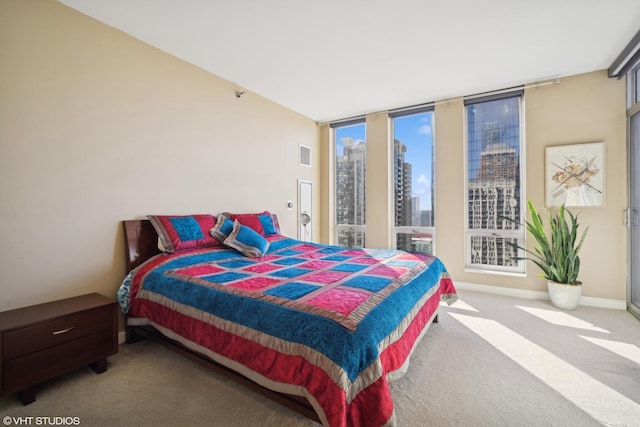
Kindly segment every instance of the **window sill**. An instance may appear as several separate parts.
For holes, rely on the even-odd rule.
[[[526,278],[527,276],[526,272],[522,273],[523,272],[509,272],[494,270],[490,270],[475,268],[465,268],[464,271],[468,273],[487,274],[500,276],[511,277]]]

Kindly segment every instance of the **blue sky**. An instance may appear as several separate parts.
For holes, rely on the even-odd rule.
[[[366,137],[365,133],[366,131],[366,127],[364,123],[355,125],[343,127],[336,127],[336,156],[343,156],[343,146],[342,139],[347,137],[355,139],[364,141]]]
[[[394,119],[394,138],[405,144],[407,148],[405,155],[405,162],[412,164],[412,196],[416,196],[420,197],[420,210],[431,210],[431,205],[433,136],[432,121],[433,117],[433,113],[422,113],[414,115],[398,117]]]
[[[432,185],[431,179],[432,175],[432,156],[433,136],[432,127],[433,113],[428,112],[414,115],[398,117],[394,119],[394,138],[399,140],[406,145],[405,162],[412,163],[412,196],[420,196],[420,210],[431,210],[431,198],[430,194]],[[366,128],[364,124],[336,128],[336,156],[343,156],[343,149],[342,138],[348,137],[360,140],[365,140]]]

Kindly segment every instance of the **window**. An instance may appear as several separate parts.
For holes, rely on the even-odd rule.
[[[518,251],[507,243],[512,243],[524,246],[524,230],[519,224],[524,211],[521,195],[524,181],[521,168],[523,151],[521,118],[522,114],[522,91],[508,95],[483,97],[465,100],[466,128],[466,207],[466,266],[485,270],[524,273],[525,262],[514,260]],[[504,218],[512,218],[516,223]]]
[[[394,226],[392,230],[397,249],[434,254],[434,211],[433,116],[433,106],[422,109],[395,113],[391,113],[393,136],[392,176],[393,182],[393,202]]]
[[[640,103],[640,83],[639,85],[640,79],[640,66],[635,70],[633,79],[633,85],[631,85],[635,87],[635,96],[633,102],[635,104]]]
[[[627,72],[627,109],[631,109],[640,102],[640,62]]]
[[[362,119],[333,125],[334,130],[335,150],[335,205],[336,209],[335,240],[338,245],[350,247],[365,247],[366,190],[365,186],[366,160],[365,123]]]

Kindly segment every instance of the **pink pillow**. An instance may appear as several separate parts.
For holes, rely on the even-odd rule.
[[[266,211],[260,213],[240,214],[224,213],[224,215],[233,221],[237,220],[241,224],[250,228],[257,232],[263,236],[267,236],[275,234],[280,234],[280,229],[276,215]]]
[[[148,218],[154,227],[165,251],[170,253],[193,249],[219,246],[221,243],[210,234],[210,230],[215,226],[216,222],[215,218],[211,215],[201,215],[174,216],[160,215],[149,215]]]

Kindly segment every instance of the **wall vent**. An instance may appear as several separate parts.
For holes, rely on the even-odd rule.
[[[301,145],[299,145],[299,164],[303,166],[307,166],[310,167],[311,165],[311,148],[307,146]]]

